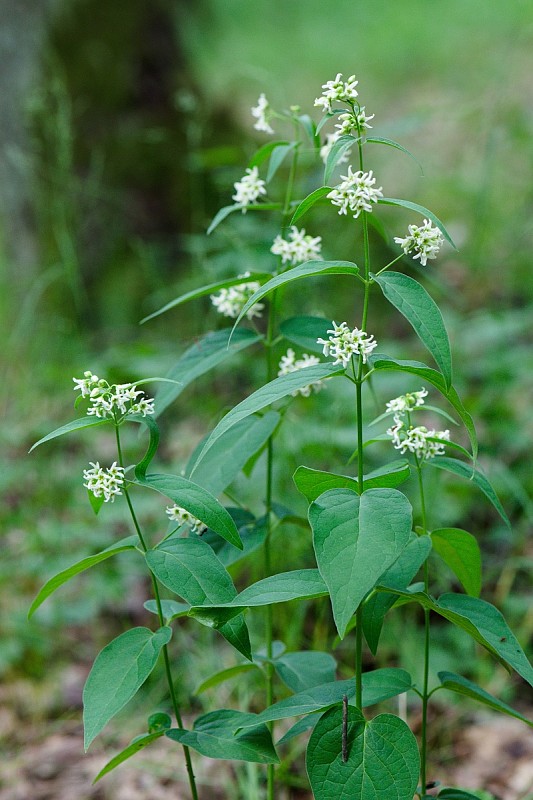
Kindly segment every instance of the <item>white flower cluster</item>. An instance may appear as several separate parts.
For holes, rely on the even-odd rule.
[[[405,394],[388,402],[386,406],[386,412],[393,412],[394,425],[387,430],[387,435],[391,436],[393,446],[403,454],[411,451],[419,460],[427,460],[439,455],[443,455],[445,451],[445,442],[450,440],[450,430],[441,431],[431,430],[423,426],[414,426],[410,425],[409,413],[412,409],[424,405],[424,399],[427,395],[427,390],[423,388],[419,391]]]
[[[281,256],[282,264],[288,263],[293,266],[320,256],[321,246],[321,237],[313,237],[306,234],[305,229],[298,230],[297,226],[292,226],[287,240],[278,234],[275,239],[271,248],[273,254]]]
[[[105,380],[100,378],[89,371],[85,371],[83,379],[72,378],[75,384],[74,391],[81,391],[81,398],[89,398],[90,404],[86,414],[100,418],[112,417],[116,419],[128,415],[138,415],[146,416],[154,414],[154,399],[146,397],[144,392],[137,389],[133,383],[111,385]]]
[[[260,282],[252,281],[222,289],[215,295],[211,295],[210,298],[217,311],[226,317],[237,318],[248,300],[260,287]],[[250,320],[255,317],[261,318],[264,304],[260,303],[256,303],[246,312],[246,317]],[[246,272],[241,277],[245,278],[249,276],[250,272]]]
[[[443,243],[444,238],[439,228],[432,225],[429,220],[425,219],[422,226],[410,225],[408,227],[409,234],[406,238],[395,237],[394,241],[401,247],[406,255],[414,251],[413,259],[419,258],[422,266],[426,265],[428,259],[435,259],[439,250]]]
[[[300,359],[296,359],[294,349],[288,348],[286,355],[282,356],[279,365],[278,377],[292,373],[308,367],[317,365],[321,361],[315,356],[304,353]],[[324,381],[319,380],[292,392],[292,396],[296,396],[299,394],[305,397],[309,397],[312,391],[318,392],[324,387]]]
[[[332,321],[333,329],[326,332],[331,334],[327,340],[320,338],[316,342],[323,345],[323,352],[325,356],[331,356],[335,359],[334,364],[342,364],[345,369],[351,361],[353,356],[362,356],[363,363],[366,363],[368,357],[377,345],[377,343],[374,338],[358,328],[350,329],[346,322],[343,322],[339,325]]]
[[[404,414],[408,412],[412,409],[424,405],[424,399],[428,393],[424,387],[419,391],[413,392],[402,395],[386,403],[386,411],[394,413],[396,415]]]
[[[336,101],[343,102],[352,102],[359,96],[356,87],[359,83],[355,79],[355,75],[350,76],[346,82],[342,81],[342,74],[338,73],[335,79],[327,82],[321,86],[324,90],[321,96],[315,99],[314,107],[322,107],[324,113],[330,113],[332,110],[332,103]]]
[[[193,515],[185,509],[177,505],[175,505],[166,507],[166,513],[170,520],[176,523],[180,527],[185,524],[189,525],[192,533],[201,534],[207,530],[207,525]]]
[[[83,471],[84,485],[96,498],[104,496],[104,502],[114,502],[115,497],[122,494],[121,488],[124,484],[124,469],[115,462],[108,468],[100,467],[99,462],[90,462],[91,468]]]
[[[258,120],[254,125],[254,129],[273,135],[274,131],[268,121],[270,105],[264,93],[261,93],[257,102],[257,106],[251,109],[252,116]]]
[[[370,129],[373,127],[368,124],[376,115],[366,115],[365,109],[364,105],[353,112],[348,112],[344,113],[339,116],[339,124],[334,125],[339,131],[339,135],[346,135],[354,133],[358,136],[363,129]]]
[[[246,169],[245,175],[238,181],[234,183],[235,193],[232,197],[236,203],[243,206],[242,212],[244,215],[247,206],[253,203],[260,197],[266,194],[266,182],[259,177],[258,167],[254,166],[255,167]]]
[[[348,168],[348,175],[341,177],[343,181],[326,196],[331,200],[332,204],[339,207],[339,215],[347,214],[348,209],[353,212],[353,217],[357,218],[363,210],[368,212],[372,211],[372,203],[376,203],[379,198],[383,196],[382,187],[374,188],[376,181],[371,170],[367,172],[358,171],[354,173],[350,165]]]

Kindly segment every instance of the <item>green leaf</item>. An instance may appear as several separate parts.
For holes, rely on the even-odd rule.
[[[309,352],[323,355],[323,345],[317,343],[318,338],[328,339],[328,330],[332,328],[332,324],[331,320],[319,317],[307,316],[289,318],[281,323],[279,327],[280,332],[285,339]]]
[[[274,661],[274,667],[281,680],[295,693],[306,690],[325,683],[334,682],[337,662],[329,653],[314,651],[307,651],[303,652],[287,652]]]
[[[477,794],[473,794],[467,791],[460,789],[450,788],[446,788],[441,790],[437,796],[441,800],[480,800],[481,795]],[[483,797],[486,797],[486,793],[483,793]]]
[[[142,324],[184,303],[218,291],[222,289],[252,281],[260,281],[270,277],[270,273],[252,273],[246,277],[241,275],[215,282],[193,290],[179,296],[162,307],[158,310],[145,317],[141,321]],[[230,207],[233,211],[242,206]]]
[[[331,187],[324,186],[317,189],[311,193],[303,200],[300,203],[297,207],[290,221],[290,225],[294,225],[296,221],[302,217],[309,209],[328,194],[332,190]]]
[[[350,699],[355,696],[355,680],[351,679],[331,682],[297,693],[274,704],[262,712],[256,717],[257,721],[268,722],[323,710],[342,701],[344,694]],[[394,668],[383,668],[364,673],[362,679],[363,707],[371,706],[409,691],[413,686],[412,678],[405,670]]]
[[[444,671],[437,673],[443,689],[444,688],[475,700],[489,707],[494,710],[520,720],[533,728],[533,722],[505,703],[496,698],[471,681],[459,675],[449,672]]]
[[[97,497],[89,490],[87,490],[88,499],[95,515],[99,515],[98,514],[105,501],[104,495]]]
[[[272,151],[267,172],[266,181],[267,185],[271,181],[286,157],[289,153],[299,146],[300,142],[293,142],[286,144],[281,144],[275,147]]]
[[[317,499],[321,494],[331,489],[350,489],[359,494],[359,484],[356,478],[299,466],[293,475],[293,479],[297,488],[306,498],[310,503]],[[372,472],[363,477],[363,483],[364,491],[371,488],[393,488],[406,480],[410,474],[410,468],[407,460],[398,460]]]
[[[409,201],[400,199],[383,197],[378,199],[378,203],[383,204],[403,207],[416,212],[429,219],[439,228],[443,235],[455,250],[458,250],[444,225],[434,214],[425,207]]]
[[[59,588],[73,577],[99,563],[121,552],[135,550],[139,542],[138,536],[129,536],[115,543],[104,550],[94,555],[85,558],[50,578],[41,589],[31,605],[28,614],[28,620],[45,600]]]
[[[350,135],[342,135],[335,141],[328,154],[325,166],[324,175],[324,184],[328,184],[338,163],[349,148],[355,146],[360,139],[354,137]]]
[[[165,730],[170,729],[172,722],[171,717],[167,713],[161,712],[157,712],[149,716],[148,721],[148,731],[150,734],[160,732]]]
[[[325,275],[350,275],[355,276],[359,275],[359,268],[353,262],[345,261],[332,261],[310,260],[296,266],[272,278],[265,283],[251,296],[243,307],[233,326],[236,327],[250,309],[258,302],[275,290],[292,282],[298,280]]]
[[[396,272],[386,272],[380,275],[371,276],[379,285],[385,297],[408,321],[431,354],[444,376],[447,389],[452,385],[452,365],[450,343],[441,312],[436,304],[421,284],[409,276]]]
[[[238,329],[232,333],[232,328],[207,333],[186,350],[174,366],[167,373],[168,378],[180,382],[163,384],[155,396],[156,417],[160,415],[195,379],[209,371],[237,353],[257,343],[262,338],[253,331],[243,328]]]
[[[161,474],[151,474],[146,476],[136,474],[138,484],[152,489],[164,495],[199,519],[220,536],[241,550],[243,545],[233,519],[228,512],[211,493],[187,478],[181,476]]]
[[[409,585],[430,553],[432,543],[429,536],[417,537],[413,534],[409,542],[394,564],[386,570],[379,580],[386,585],[405,590]],[[366,640],[373,654],[376,654],[385,616],[396,601],[396,595],[381,593],[372,594],[364,604],[362,609],[363,629]]]
[[[468,594],[479,597],[482,583],[481,566],[481,555],[479,546],[474,536],[466,531],[458,528],[442,528],[432,531],[431,536],[434,550],[454,573]]]
[[[187,615],[190,608],[189,603],[180,603],[172,600],[162,599],[161,604],[165,625],[168,625],[173,620]],[[158,615],[158,605],[156,600],[148,600],[143,604],[145,609],[151,613]]]
[[[420,765],[420,760],[416,740],[406,723],[397,717],[389,714],[382,714],[367,722],[359,710],[349,707],[347,711],[347,762],[342,761],[343,708],[337,706],[327,711],[318,722],[309,740],[306,757],[306,766],[315,800],[352,800],[356,798],[378,800],[412,800],[417,787]]]
[[[230,544],[209,530],[202,537],[203,541],[207,542],[214,551],[221,562],[226,568],[244,558],[259,548],[263,543],[267,532],[266,521],[266,516],[256,521],[250,513],[251,521],[245,520],[239,522],[240,518],[236,516],[236,511],[243,511],[240,509],[228,509],[236,522],[243,545],[243,549],[241,550]]]
[[[254,166],[259,167],[262,163],[268,159],[271,154],[277,147],[284,146],[291,144],[289,141],[279,140],[281,141],[274,141],[268,142],[258,149],[254,155],[253,155],[248,164],[248,168],[253,169]]]
[[[489,481],[479,470],[456,459],[439,456],[427,462],[432,466],[446,471],[470,481],[479,488],[491,503],[507,526],[511,528],[511,523],[497,495]]]
[[[322,714],[321,710],[320,712],[311,713],[301,718],[277,741],[277,745],[284,744],[297,736],[302,734],[315,727],[315,726]]]
[[[396,141],[381,137],[367,137],[366,140],[367,143],[372,143],[381,144],[392,147],[404,153],[414,160],[419,167],[421,172],[422,176],[424,175],[423,167],[420,161],[407,149],[401,145]]]
[[[250,722],[256,715],[243,712],[222,709],[198,717],[194,724],[194,728],[191,732],[184,729],[172,729],[166,732],[167,737],[193,749],[205,756],[211,758],[229,760],[240,760],[258,763],[279,763],[268,728],[264,725],[251,723],[243,733],[233,734],[236,729],[243,726],[243,722]]]
[[[146,471],[156,452],[159,444],[160,436],[159,428],[155,420],[152,416],[146,416],[136,415],[125,418],[128,422],[132,422],[144,425],[148,428],[150,438],[147,450],[143,458],[135,467],[135,475],[139,480],[143,480],[146,475]]]
[[[163,730],[158,732],[148,734],[144,734],[133,739],[130,744],[108,762],[97,775],[93,780],[93,784],[97,783],[100,779],[113,770],[125,761],[164,735],[165,731]]]
[[[474,461],[476,460],[478,448],[475,427],[471,416],[466,410],[454,387],[447,387],[444,378],[441,373],[417,361],[396,360],[382,353],[370,355],[369,363],[372,368],[378,370],[389,370],[400,371],[415,375],[433,385],[448,401],[456,411],[466,428],[471,444]]]
[[[409,540],[412,523],[412,509],[406,497],[395,489],[369,489],[360,496],[348,489],[334,489],[322,494],[309,508],[309,518],[313,533],[313,541],[318,567],[330,593],[334,617],[339,635],[342,639],[350,619],[368,592],[373,588],[384,571],[397,559]]]
[[[465,631],[490,652],[494,658],[509,670],[513,669],[533,687],[533,668],[501,613],[493,605],[476,597],[449,593],[441,595],[437,601],[423,592],[404,591],[380,585],[377,591],[389,591],[411,602],[416,601],[424,607],[437,613]]]
[[[281,417],[278,412],[271,410],[262,416],[252,415],[244,419],[225,433],[207,452],[204,457],[196,461],[188,477],[215,495],[219,494],[229,486],[251,457],[264,446],[279,424]]]
[[[344,368],[328,363],[323,363],[318,365],[307,367],[301,370],[277,378],[263,386],[236,406],[227,414],[223,418],[213,431],[206,441],[199,456],[198,461],[202,460],[207,452],[224,433],[243,419],[281,399],[290,395],[295,391],[311,383],[331,377],[344,374]]]
[[[253,671],[258,669],[258,666],[254,663],[242,663],[229,668],[218,671],[205,680],[198,686],[194,692],[195,695],[198,695],[209,689],[222,683],[244,672]]]
[[[30,453],[40,445],[46,442],[64,435],[71,432],[81,430],[87,428],[108,424],[111,420],[107,418],[101,419],[87,416],[85,417],[78,418],[56,429],[39,440],[30,448],[29,453]]]
[[[236,596],[236,590],[229,574],[220,562],[210,546],[198,537],[192,538],[173,537],[164,541],[156,548],[146,553],[146,560],[151,571],[162,583],[192,605],[226,603]],[[251,661],[251,650],[247,628],[243,617],[236,612],[234,620],[210,618],[209,626],[216,628],[227,641],[247,658]],[[198,617],[199,621],[206,624],[202,618]]]
[[[154,668],[161,650],[170,640],[172,633],[171,628],[163,627],[155,632],[143,627],[138,627],[129,630],[117,637],[99,653],[88,676],[83,692],[84,714],[84,743],[86,751],[101,730],[126,704],[137,692]]]

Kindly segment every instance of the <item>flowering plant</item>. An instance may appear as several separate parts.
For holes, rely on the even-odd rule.
[[[200,797],[190,751],[209,757],[250,761],[266,765],[266,799],[273,800],[277,790],[276,764],[286,743],[310,730],[305,767],[316,800],[426,800],[435,783],[428,751],[428,708],[435,691],[448,690],[530,723],[521,714],[459,673],[439,672],[437,685],[431,685],[431,613],[464,631],[499,662],[533,685],[533,668],[499,610],[481,598],[481,554],[476,538],[464,529],[433,527],[426,498],[428,469],[447,473],[482,491],[506,525],[510,523],[492,487],[478,466],[475,424],[455,389],[449,338],[439,308],[419,280],[390,268],[400,260],[408,271],[414,258],[425,268],[452,239],[440,219],[414,202],[386,197],[366,161],[374,146],[405,147],[385,138],[368,136],[370,116],[359,102],[358,81],[335,76],[314,103],[325,115],[317,125],[297,108],[275,113],[263,93],[252,111],[256,130],[272,135],[271,119],[292,125],[296,139],[261,147],[235,186],[234,205],[223,207],[209,227],[211,233],[236,210],[278,214],[279,232],[269,250],[278,259],[269,272],[233,276],[174,299],[146,319],[208,294],[220,314],[234,318],[234,326],[207,334],[184,353],[152,401],[134,384],[111,384],[88,372],[74,383],[89,404],[88,413],[39,440],[38,445],[72,431],[106,423],[114,429],[118,458],[108,469],[95,462],[84,472],[85,486],[101,503],[125,496],[134,534],[48,580],[33,604],[32,613],[66,580],[107,558],[129,550],[144,561],[151,577],[154,598],[145,606],[157,616],[157,629],[132,628],[104,648],[93,665],[84,692],[86,746],[142,686],[161,654],[168,683],[171,715],[159,713],[136,739],[104,767],[98,779],[162,735],[183,748],[192,798]],[[307,520],[298,519],[313,544],[316,568],[287,563],[287,572],[272,570],[273,535],[286,519],[299,518],[273,498],[276,436],[292,403],[310,413],[318,390],[342,380],[355,388],[352,475],[300,465],[292,479],[308,505]],[[185,384],[238,351],[262,346],[265,383],[231,409],[197,448],[183,476],[148,472],[160,439],[156,416],[178,397]],[[180,646],[172,622],[182,616],[218,631],[239,655],[234,667],[217,673],[205,683],[210,688],[252,669],[263,675],[265,690],[262,711],[223,709],[199,716],[188,729],[182,718],[169,645]],[[290,601],[329,602],[338,638],[353,640],[353,669],[344,681],[336,678],[337,661],[330,652],[289,652],[274,637],[273,605]],[[280,290],[296,282],[347,275],[360,293],[361,312],[357,322],[332,322],[331,315],[284,318]],[[420,650],[421,680],[397,664],[364,671],[365,641],[368,659],[376,655],[388,613],[398,602],[420,605],[424,620]],[[296,223],[318,203],[337,208],[349,226],[361,225],[363,248],[359,262],[323,259],[322,238],[298,229]],[[393,357],[382,351],[370,329],[371,292],[378,291],[414,330],[434,364]],[[368,221],[384,204],[422,215],[423,225],[409,224],[408,235],[386,242],[392,260],[374,267]],[[265,454],[264,514],[223,506],[218,499],[241,471]],[[173,503],[165,509],[173,530],[155,542],[141,530],[132,501],[133,491],[155,490]],[[304,198],[297,196],[299,155],[307,143],[325,162],[324,183]],[[120,429],[128,422],[143,426],[149,434],[147,451],[130,472],[124,460]],[[238,592],[226,568],[260,548],[265,577]],[[422,714],[418,740],[404,718],[389,710],[374,716],[365,709],[408,693]],[[409,391],[386,402],[384,413],[371,423],[366,423],[381,380],[392,376],[405,380]],[[440,558],[454,574],[462,590],[433,597],[434,572]],[[385,444],[404,456],[367,472],[366,448]],[[264,648],[252,648],[247,626],[255,608],[265,610]],[[418,423],[418,416],[442,416],[463,430],[463,444],[453,441],[450,431]],[[467,800],[473,796],[459,789],[439,788],[440,800]],[[280,195],[272,182],[287,158],[290,162],[286,185]],[[301,717],[274,745],[277,720]],[[358,156],[334,187],[331,178],[354,152]],[[438,394],[449,410],[426,404],[428,388]],[[332,119],[340,120],[323,145],[319,132]],[[371,427],[393,417],[385,433],[372,437]],[[278,678],[292,694],[278,700]],[[260,178],[260,168],[268,160],[266,178]],[[162,586],[173,596],[162,600]],[[254,327],[261,313],[263,329]]]

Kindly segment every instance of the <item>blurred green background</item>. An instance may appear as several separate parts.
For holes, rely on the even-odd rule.
[[[423,163],[424,173],[395,151],[375,155],[385,195],[410,199],[432,209],[446,224],[460,248],[431,263],[426,284],[441,305],[451,335],[460,392],[476,420],[481,442],[481,464],[495,485],[514,524],[512,536],[470,487],[447,484],[435,514],[480,535],[485,551],[486,599],[496,599],[528,648],[533,630],[531,571],[533,380],[531,254],[533,250],[533,7],[525,0],[440,0],[338,0],[334,5],[314,0],[131,0],[126,4],[97,0],[2,1],[0,52],[2,113],[0,117],[0,302],[3,349],[0,403],[3,420],[1,466],[2,602],[0,672],[6,682],[37,678],[73,659],[87,661],[124,619],[138,618],[143,593],[130,565],[117,562],[92,573],[47,603],[29,625],[25,615],[35,591],[52,573],[124,534],[125,515],[117,506],[96,523],[78,477],[97,446],[103,458],[109,445],[105,437],[75,436],[26,456],[32,441],[73,416],[71,378],[87,369],[123,380],[164,373],[198,334],[219,323],[208,302],[199,301],[139,328],[139,320],[183,291],[218,278],[266,265],[277,223],[248,217],[232,218],[208,240],[204,232],[216,209],[231,202],[232,184],[242,175],[248,158],[268,137],[253,131],[250,110],[263,90],[275,109],[297,104],[319,119],[312,105],[323,83],[337,73],[356,74],[367,111],[375,114],[374,133],[399,140]],[[241,399],[261,376],[261,364],[240,359],[233,370],[220,371],[187,390],[164,420],[166,468],[178,469],[225,408]],[[341,396],[333,401],[341,432],[329,428],[330,404],[320,394],[311,436],[304,405],[284,443],[277,488],[283,502],[299,502],[287,476],[294,465],[323,459],[338,469],[350,453],[342,439],[350,422]],[[353,245],[335,220],[323,236],[327,258],[353,258]],[[326,287],[319,308],[338,318],[351,312],[348,300]],[[380,318],[375,326],[401,339],[410,335],[398,322]],[[306,621],[294,614],[288,636],[296,647]],[[464,642],[450,643],[443,632],[442,659],[452,646],[461,654]],[[319,213],[308,221],[311,234],[322,233]],[[244,478],[240,490],[254,503],[254,491]],[[404,658],[413,660],[412,641],[406,633]],[[145,519],[156,526],[156,510],[147,503]],[[321,626],[306,639],[327,641]],[[309,548],[290,540],[295,555]],[[317,310],[318,299],[310,298],[308,311]],[[95,615],[102,626],[86,630]],[[479,669],[492,676],[490,662]]]

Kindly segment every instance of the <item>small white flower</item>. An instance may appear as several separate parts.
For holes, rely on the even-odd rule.
[[[376,203],[379,198],[383,196],[382,187],[374,188],[376,181],[371,170],[367,172],[358,171],[354,173],[350,165],[348,168],[348,175],[342,177],[342,182],[327,195],[333,205],[340,207],[339,214],[347,214],[348,208],[356,219],[363,210],[368,212],[372,211],[372,203]]]
[[[210,296],[212,303],[220,314],[233,318],[237,318],[248,300],[260,287],[260,283],[255,281],[250,281],[230,287],[222,289],[215,295]],[[261,318],[264,307],[264,303],[256,303],[250,308],[246,314],[247,319],[251,320],[255,317]],[[245,278],[249,276],[249,272],[245,272],[241,277]]]
[[[386,404],[386,411],[395,413],[396,414],[402,414],[406,413],[412,409],[424,405],[424,398],[428,395],[427,389],[423,388],[419,391],[408,393],[393,399]]]
[[[255,165],[252,169],[248,168],[244,176],[234,184],[235,193],[232,197],[237,203],[243,205],[242,213],[246,213],[246,207],[254,202],[261,196],[266,194],[266,186],[265,181],[259,178],[258,168]]]
[[[336,141],[340,138],[341,134],[338,130],[333,133],[327,134],[325,144],[320,149],[320,156],[324,164],[326,164],[330,152]],[[351,149],[349,146],[343,153],[337,162],[338,166],[348,162],[351,156]]]
[[[321,249],[321,237],[313,237],[306,234],[305,229],[298,230],[297,226],[292,226],[287,240],[279,235],[277,235],[271,248],[273,254],[281,256],[282,264],[288,263],[293,266],[315,258],[319,256]]]
[[[208,526],[185,509],[177,505],[175,505],[166,507],[166,513],[170,520],[180,526],[187,524],[189,526],[192,533],[201,534],[205,532]]]
[[[114,502],[115,497],[122,494],[121,488],[124,484],[124,469],[115,462],[108,468],[100,467],[99,462],[90,462],[91,468],[84,470],[83,477],[85,482],[83,485],[97,497],[104,496],[104,502]]]
[[[127,415],[138,414],[145,416],[154,414],[154,400],[145,396],[143,391],[137,389],[135,384],[130,383],[112,385],[87,371],[82,379],[73,379],[76,385],[73,389],[81,391],[81,398],[89,397],[90,406],[87,410],[87,415],[99,418],[112,417],[116,420]]]
[[[282,356],[279,365],[278,377],[299,371],[308,367],[317,365],[321,362],[316,356],[304,353],[300,359],[296,359],[294,349],[288,348],[286,355]],[[309,397],[312,391],[319,392],[324,386],[324,381],[318,380],[308,385],[296,390],[291,393],[292,396],[296,396],[299,394],[305,397]]]
[[[445,442],[450,440],[450,435],[449,430],[441,431],[437,431],[433,429],[429,430],[424,426],[415,426],[406,427],[400,417],[395,417],[395,425],[387,430],[387,434],[391,436],[393,445],[397,449],[403,454],[407,452],[412,452],[419,460],[428,460],[434,457],[445,453]],[[440,441],[432,441],[434,439]]]
[[[368,124],[376,115],[366,115],[365,107],[361,107],[353,112],[342,113],[339,117],[339,124],[335,125],[339,132],[339,136],[351,134],[359,135],[364,129],[370,129],[373,127]]]
[[[314,103],[315,107],[322,107],[324,113],[328,113],[332,111],[332,104],[334,101],[345,102],[352,102],[357,98],[358,93],[355,87],[359,84],[355,79],[355,75],[350,76],[346,82],[342,82],[342,74],[338,73],[335,79],[327,82],[321,86],[324,90],[321,96],[315,99]]]
[[[343,322],[339,325],[332,321],[333,329],[326,332],[330,335],[327,340],[320,338],[316,342],[323,345],[323,352],[325,356],[330,356],[335,359],[334,364],[342,364],[345,369],[351,361],[353,356],[362,356],[363,363],[366,363],[368,357],[377,345],[377,343],[374,338],[358,328],[350,329],[346,322]]]
[[[257,101],[257,106],[251,109],[252,116],[258,120],[254,125],[254,129],[265,132],[272,135],[274,131],[268,122],[268,113],[270,106],[264,94],[262,92]]]
[[[425,219],[422,226],[410,225],[408,227],[409,234],[406,238],[395,237],[394,241],[401,247],[406,255],[414,251],[413,259],[419,258],[422,266],[426,266],[428,259],[435,259],[440,248],[444,242],[444,238],[439,228],[432,225],[429,220]]]

